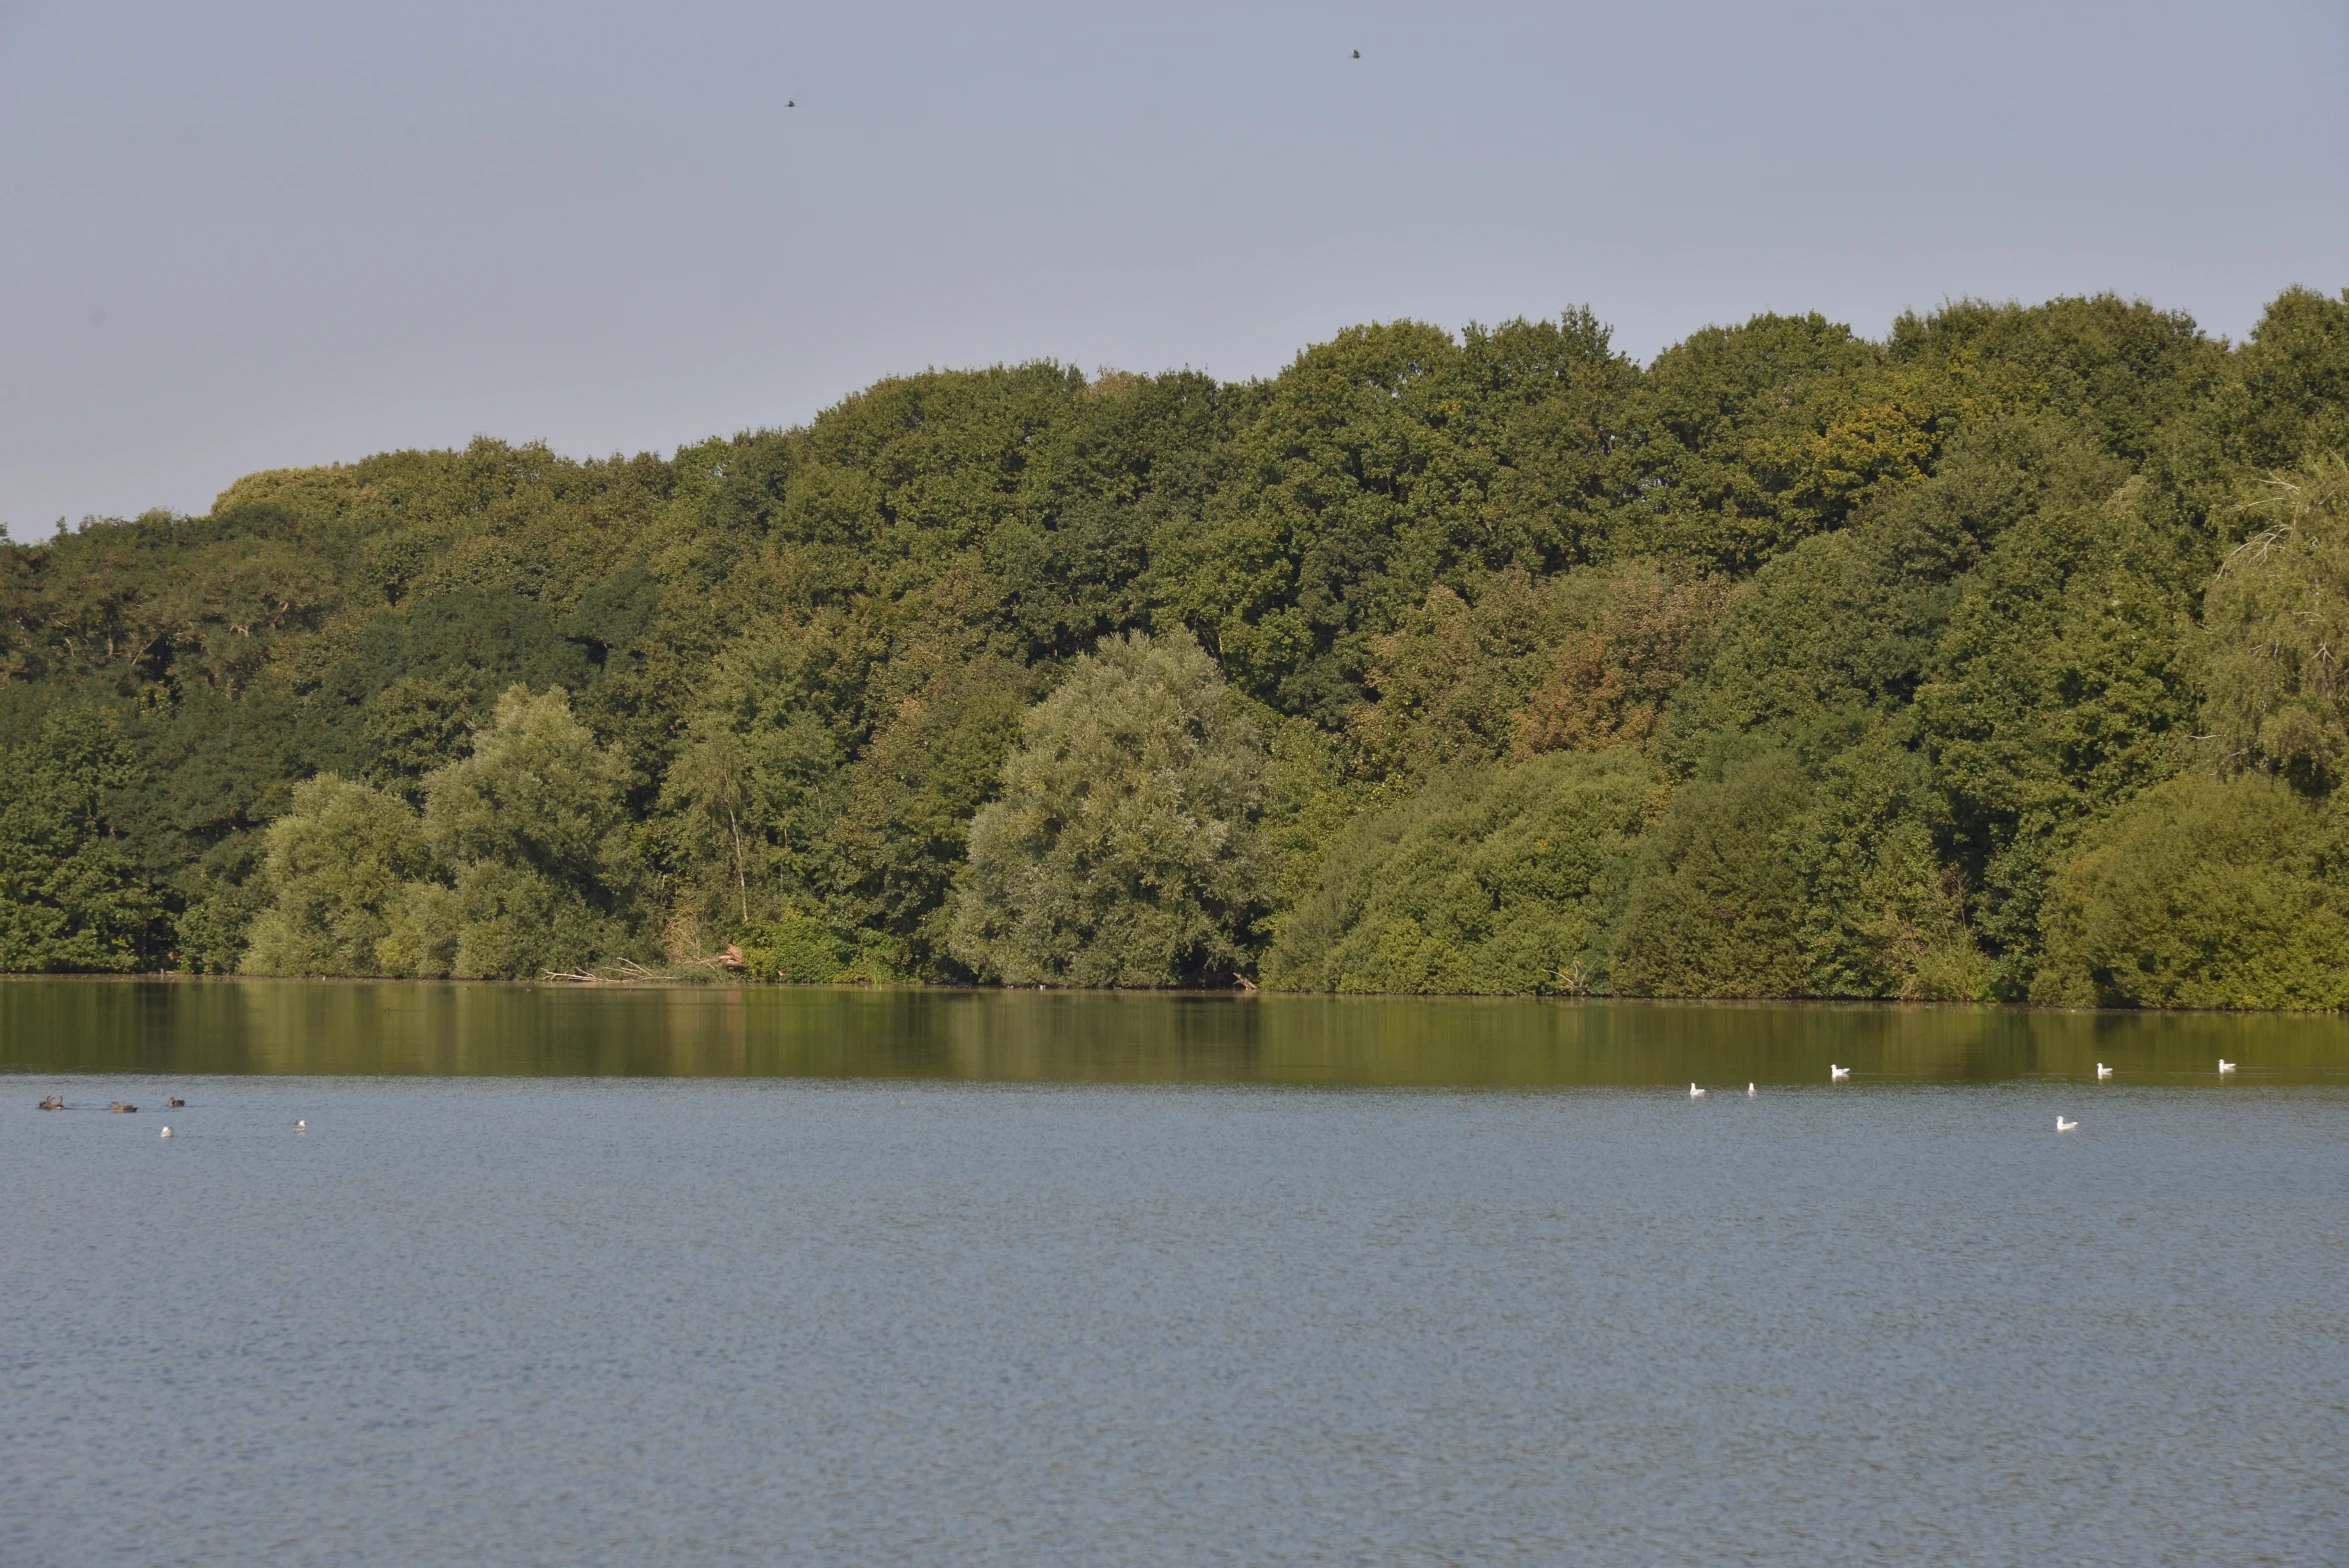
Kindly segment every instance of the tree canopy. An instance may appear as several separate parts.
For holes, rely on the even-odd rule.
[[[1269,758],[1262,729],[1190,634],[1179,629],[1159,639],[1137,632],[1111,638],[1075,661],[1061,685],[1026,716],[1020,746],[1004,763],[1000,797],[980,809],[971,826],[968,869],[958,899],[950,950],[979,976],[1011,982],[1153,987],[1227,979],[1249,967],[1244,940],[1261,909],[1268,855],[1260,828]]]
[[[2330,838],[2349,742],[2338,651],[2349,630],[2349,296],[2292,287],[2234,344],[2152,304],[2100,296],[1911,313],[1875,339],[1813,314],[1707,327],[1641,365],[1589,311],[1452,330],[1408,320],[1354,326],[1258,381],[1023,364],[886,379],[793,428],[586,462],[499,441],[240,478],[205,515],[94,519],[44,542],[0,543],[0,968],[519,977],[591,972],[772,980],[2024,999],[2156,1005],[2340,1005],[2324,974],[2343,872]]]

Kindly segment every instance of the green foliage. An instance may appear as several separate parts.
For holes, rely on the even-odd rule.
[[[1074,664],[1067,678],[1024,722],[1021,746],[1004,765],[1001,798],[981,809],[971,827],[968,880],[960,892],[951,938],[954,954],[979,974],[1008,982],[1143,987],[1201,983],[1240,972],[1270,865],[1258,824],[1264,807],[1268,750],[1261,728],[1236,700],[1216,667],[1188,634],[1179,630],[1156,640],[1139,632],[1108,640]]]
[[[328,774],[297,787],[289,810],[270,828],[262,883],[270,901],[253,923],[242,966],[247,973],[446,975],[474,978],[533,978],[545,971],[578,972],[637,947],[631,921],[640,872],[625,805],[626,765],[578,723],[560,689],[535,697],[518,685],[501,696],[493,723],[475,735],[470,755],[426,775],[421,816],[399,796]]]
[[[2057,299],[2036,307],[1963,300],[1927,318],[1905,315],[1894,324],[1889,349],[1895,363],[1930,370],[1947,381],[1971,414],[2050,412],[2075,422],[2102,448],[2131,462],[2142,460],[2159,442],[2161,430],[2211,394],[2224,369],[2224,350],[2201,333],[2189,316],[2109,295]]]
[[[399,951],[427,969],[453,937],[452,972],[462,977],[522,978],[545,971],[576,972],[632,949],[630,920],[640,872],[625,804],[628,767],[572,716],[567,696],[559,689],[534,697],[518,685],[501,696],[493,725],[475,735],[472,755],[426,776],[422,831],[436,858],[453,872],[455,898],[413,904]]]
[[[2191,774],[2151,790],[2085,835],[2083,851],[2064,868],[2048,907],[2047,959],[2033,986],[2034,1000],[2072,1004],[2241,1008],[2339,1008],[2349,1004],[2349,851],[2337,805],[2318,806],[2275,779],[2250,774],[2226,780]]]
[[[364,705],[360,740],[372,760],[370,772],[387,783],[406,786],[463,755],[466,739],[484,716],[480,696],[471,681],[451,673],[405,675],[389,684]]]
[[[399,798],[329,773],[295,786],[289,810],[270,826],[261,885],[271,900],[253,922],[241,966],[247,973],[267,975],[369,975],[384,972],[379,951],[410,882],[427,873],[431,862],[415,812]]]
[[[2349,289],[2334,299],[2304,288],[2289,288],[2269,305],[2242,354],[2240,388],[2222,388],[2217,401],[2236,457],[2247,465],[2260,470],[2286,467],[2321,453],[2349,451]]]
[[[1686,769],[1727,743],[1733,750],[1751,750],[1750,736],[1761,735],[1811,761],[1849,744],[1882,712],[1913,691],[1932,629],[1922,591],[1887,570],[1880,550],[1859,533],[1844,532],[1808,538],[1758,572],[1720,628],[1718,650],[1703,681],[1681,691],[1662,738],[1664,755]]]
[[[1979,566],[1984,556],[2010,528],[2038,512],[2093,505],[2118,492],[2131,476],[2130,464],[2106,451],[2090,429],[2059,416],[2018,415],[1988,419],[1962,428],[1951,436],[1931,477],[1898,493],[1863,520],[1862,533],[1881,572],[1914,585],[1943,585]]]
[[[1356,815],[1379,800],[1380,789],[1348,774],[1338,740],[1303,718],[1272,721],[1266,803],[1261,825],[1266,852],[1276,870],[1269,894],[1270,912],[1258,925],[1259,947],[1314,888],[1332,840]]]
[[[929,978],[962,977],[949,966],[949,896],[982,804],[994,793],[1019,733],[1027,681],[1017,668],[984,657],[961,669],[941,669],[902,702],[868,742],[825,840],[832,861],[831,904],[848,923],[886,938],[893,964]]]
[[[743,923],[769,918],[822,883],[819,845],[837,810],[838,776],[844,760],[814,639],[793,637],[780,628],[761,626],[728,648],[718,659],[661,788],[670,857],[711,917]]]
[[[900,983],[903,977],[890,961],[890,940],[881,933],[868,930],[843,931],[811,912],[790,909],[772,920],[754,922],[739,928],[734,936],[752,978],[790,983],[856,983],[883,986]]]
[[[1249,976],[1302,985],[2016,999],[2050,973],[2093,993],[2074,868],[2175,779],[2261,775],[2330,813],[2349,733],[2335,687],[2349,394],[2349,297],[2286,289],[2240,346],[2205,336],[2185,316],[2109,296],[1945,307],[1871,341],[1816,315],[1708,327],[1639,366],[1588,311],[1451,331],[1407,320],[1348,329],[1260,382],[1023,364],[887,379],[797,427],[589,463],[498,441],[241,478],[202,516],[103,520],[0,556],[0,965],[524,975],[653,957],[711,975],[721,939],[745,946],[757,978],[1163,984]],[[2336,875],[2321,855],[2265,889],[2286,900]],[[1119,673],[1147,628],[1151,676]]]
[[[1315,884],[1283,919],[1265,962],[1265,980],[1276,987],[1357,992],[1581,993],[1608,988],[1608,941],[1628,885],[1634,845],[1655,778],[1651,765],[1626,752],[1595,753],[1553,753],[1512,771],[1490,766],[1442,773],[1407,799],[1352,823],[1328,849]]]
[[[1614,964],[1615,987],[1622,994],[1714,997],[1797,996],[1809,990],[1803,947],[1805,891],[1797,856],[1799,823],[1811,804],[1812,785],[1792,755],[1772,750],[1747,759],[1717,780],[1693,783],[1680,792],[1644,844]]]
[[[1953,858],[1977,896],[1973,923],[2001,964],[2001,994],[2020,995],[2036,965],[2040,910],[2050,876],[2068,858],[2081,826],[2184,765],[2196,704],[2184,644],[2192,604],[2172,544],[2147,524],[2133,487],[2099,507],[2039,512],[2008,530],[1965,582],[1916,699],[1922,746],[1936,765],[1948,803]]]
[[[1175,541],[1170,584],[1189,618],[1211,630],[1219,656],[1244,691],[1333,725],[1356,694],[1372,637],[1455,563],[1494,457],[1482,448],[1465,413],[1466,369],[1451,335],[1422,324],[1403,322],[1349,330],[1306,353],[1269,389],[1235,443],[1234,460],[1248,477],[1223,493],[1200,529]]]
[[[1948,826],[1932,767],[1914,747],[1913,723],[1903,714],[1873,727],[1821,766],[1808,813],[1789,826],[1786,842],[1804,888],[1800,942],[1805,970],[1804,991],[1825,997],[1888,997],[1906,1000],[1985,1001],[1994,996],[1998,977],[1968,925],[1964,872],[1944,857]]]
[[[175,956],[180,966],[190,973],[236,973],[242,966],[250,927],[269,903],[269,890],[262,872],[267,834],[245,831],[216,843],[180,880],[186,899],[175,923],[179,946]]]
[[[1935,446],[1930,398],[1919,386],[1894,387],[1884,379],[1882,349],[1815,314],[1803,317],[1759,316],[1740,328],[1704,328],[1658,357],[1644,387],[1642,466],[1650,531],[1680,553],[1733,569],[1750,569],[1796,540],[1842,521],[1862,496],[1920,475]]]
[[[792,983],[821,983],[837,979],[849,963],[849,947],[823,919],[801,911],[789,911],[774,919],[742,925],[735,935],[748,971],[754,978]]]
[[[0,971],[129,970],[140,966],[149,925],[159,905],[114,825],[116,798],[136,780],[113,713],[66,705],[42,717],[33,736],[0,749]]]
[[[2203,621],[2206,638],[2203,719],[2229,765],[2266,768],[2315,793],[2337,787],[2349,752],[2349,690],[2337,650],[2349,649],[2349,466],[2338,453],[2326,453],[2274,481],[2253,509],[2266,525],[2229,555],[2205,594]]]

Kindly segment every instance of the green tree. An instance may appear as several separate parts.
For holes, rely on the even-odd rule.
[[[725,926],[768,920],[804,901],[824,884],[823,835],[837,812],[839,773],[846,760],[837,734],[838,716],[823,678],[826,652],[821,638],[768,624],[741,638],[718,659],[662,786],[659,804],[667,816],[669,853],[701,913]]]
[[[2054,414],[2085,432],[2096,446],[2129,462],[2140,461],[2161,444],[2164,428],[2213,393],[2224,369],[2225,347],[2200,332],[2190,316],[2110,294],[2059,298],[2034,306],[1963,299],[1923,318],[1907,313],[1894,322],[1886,349],[1893,364],[1929,374],[1946,385],[1954,407],[1968,421],[2012,415]]]
[[[268,975],[367,975],[385,972],[380,950],[411,883],[429,872],[431,860],[416,812],[397,796],[325,773],[295,787],[289,810],[269,827],[261,882],[270,900],[252,924],[241,966],[246,973]]]
[[[1334,729],[1361,694],[1372,639],[1392,629],[1440,583],[1459,589],[1493,571],[1557,571],[1604,549],[1611,506],[1638,479],[1622,462],[1616,416],[1639,372],[1609,346],[1608,332],[1584,310],[1552,323],[1515,322],[1453,334],[1409,320],[1352,329],[1308,350],[1237,413],[1222,482],[1200,511],[1163,529],[1153,568],[1166,600],[1205,635],[1244,692]]]
[[[161,908],[114,823],[116,801],[137,779],[114,713],[69,703],[51,710],[28,739],[0,748],[0,971],[86,970],[123,971],[141,967],[147,930]]]
[[[492,726],[476,734],[472,754],[426,776],[423,833],[454,885],[409,894],[386,936],[386,956],[415,972],[451,972],[461,977],[525,978],[547,971],[580,971],[641,946],[631,923],[641,878],[626,803],[629,768],[571,715],[567,694],[559,689],[535,696],[517,685],[501,697]]]
[[[1348,992],[1581,993],[1609,989],[1607,945],[1620,914],[1643,812],[1656,779],[1651,763],[1619,750],[1602,754],[1552,753],[1516,769],[1464,768],[1439,775],[1407,799],[1357,820],[1333,841],[1314,887],[1277,923],[1279,934],[1264,963],[1265,983],[1278,988]]]
[[[2349,1005],[2349,852],[2338,812],[2300,797],[2281,781],[2254,774],[2226,780],[2191,773],[2150,790],[2084,835],[2082,852],[2064,868],[2048,903],[2046,959],[2033,986],[2033,1000],[2080,1005],[2336,1009]]]
[[[1263,732],[1192,637],[1180,630],[1157,639],[1139,632],[1108,640],[1075,663],[1059,688],[1027,715],[1020,747],[1003,766],[1001,798],[980,810],[970,830],[969,867],[952,926],[951,951],[978,974],[1011,982],[1159,988],[1239,975],[1271,865],[1258,824],[1265,805],[1267,748]]]
[[[380,782],[419,794],[422,776],[464,755],[468,736],[486,714],[476,682],[461,673],[437,672],[401,676],[379,691],[364,707],[360,736],[372,760],[370,772]]]
[[[831,860],[829,902],[839,924],[886,938],[892,967],[928,979],[963,978],[950,962],[950,896],[983,803],[995,793],[1021,732],[1024,699],[1034,684],[1025,672],[1003,660],[981,655],[959,665],[940,663],[895,706],[843,778],[840,808],[825,837]],[[907,674],[918,672],[926,660],[906,658]]]
[[[266,858],[266,831],[235,832],[207,850],[182,881],[184,904],[175,922],[178,965],[187,972],[221,974],[238,972],[243,962],[250,928],[271,900],[263,869]]]
[[[2204,595],[2203,721],[2231,766],[2264,768],[2311,792],[2329,791],[2339,783],[2349,752],[2349,678],[2341,664],[2341,650],[2349,649],[2349,463],[2328,452],[2275,479],[2253,509],[2265,525],[2229,555]]]
[[[1807,896],[1798,855],[1802,820],[1811,804],[1812,785],[1792,756],[1772,750],[1733,765],[1719,780],[1692,783],[1679,793],[1645,844],[1613,967],[1616,990],[1633,995],[1736,997],[1803,995],[1809,987],[1802,937]]]
[[[2070,857],[2082,827],[2178,769],[2188,760],[2195,700],[2183,639],[2190,625],[2189,572],[2176,540],[2145,516],[2134,484],[2101,506],[2041,512],[2011,527],[1967,578],[1915,696],[1921,747],[1933,761],[1946,802],[1950,850],[1970,889],[1972,923],[2000,965],[2000,994],[2019,997],[2037,968],[2041,905],[2050,879]]]
[[[1802,317],[1760,315],[1737,327],[1705,327],[1658,356],[1639,387],[1632,415],[1638,501],[1618,518],[1617,529],[1639,553],[1670,555],[1748,572],[1801,538],[1846,521],[1856,500],[1884,483],[1916,477],[1936,446],[1933,412],[1913,387],[1903,396],[1869,381],[1882,375],[1883,349],[1813,313]]]
[[[2227,455],[2248,467],[2264,471],[2284,467],[2324,452],[2349,453],[2349,289],[2332,299],[2311,289],[2288,288],[2269,304],[2240,355],[2240,382],[2214,396],[2214,421],[2224,429]]]
[[[1818,996],[1981,1001],[1992,999],[1997,977],[1968,923],[1963,870],[1948,859],[1946,809],[1930,762],[1914,748],[1914,712],[1900,711],[1869,727],[1857,742],[1820,765],[1809,811],[1786,828],[1786,841],[1803,882],[1802,948],[1806,991]]]

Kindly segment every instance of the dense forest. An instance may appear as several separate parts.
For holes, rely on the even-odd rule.
[[[1812,315],[1706,329],[1640,366],[1587,311],[1455,333],[1407,321],[1348,329],[1265,381],[1024,366],[887,379],[797,428],[594,462],[495,441],[242,478],[201,518],[156,512],[0,546],[0,970],[1330,989],[1336,991],[1994,999],[2137,1006],[2342,1007],[2349,992],[2349,543],[2349,298],[2289,289],[2239,345],[2153,306],[2104,296],[1904,315],[1879,342]]]

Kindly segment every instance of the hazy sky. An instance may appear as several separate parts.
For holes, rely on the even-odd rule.
[[[2209,330],[2240,336],[2284,284],[2349,285],[2349,6],[2338,0],[2216,4],[1058,5],[374,3],[0,3],[0,519],[22,540],[84,515],[203,509],[239,473],[494,434],[582,455],[654,449],[750,427],[793,424],[886,373],[1026,359],[1257,376],[1350,322],[1410,316],[1450,326],[1589,304],[1642,359],[1694,328],[1767,310],[1818,310],[1877,335],[1902,308],[2110,289],[2192,312]]]

